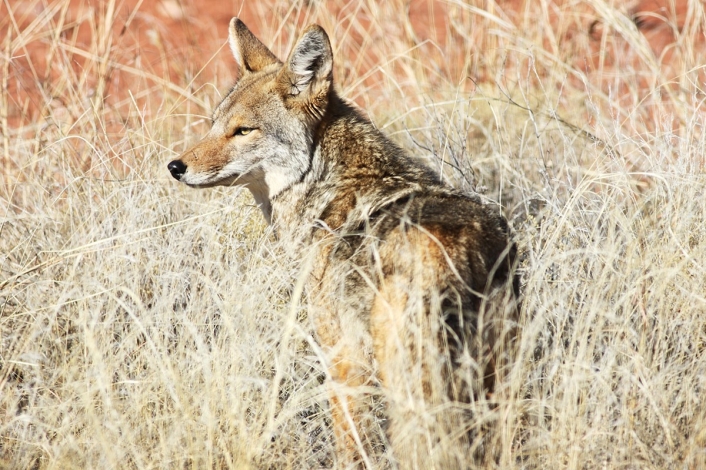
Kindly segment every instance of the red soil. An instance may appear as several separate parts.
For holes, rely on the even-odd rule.
[[[218,70],[216,63],[230,64],[232,59],[208,61],[214,55],[230,54],[227,46],[216,50],[225,43],[229,18],[238,14],[257,34],[267,22],[270,10],[260,2],[233,0],[226,6],[216,1],[176,0],[147,1],[127,0],[117,2],[116,10],[110,15],[111,25],[100,24],[109,1],[72,0],[52,3],[46,9],[43,2],[10,1],[11,12],[7,11],[7,2],[0,3],[0,39],[3,51],[13,59],[5,64],[10,127],[26,125],[47,115],[49,109],[68,105],[57,101],[68,84],[56,82],[63,75],[54,62],[47,68],[47,60],[54,60],[60,53],[69,57],[77,75],[91,66],[97,70],[87,75],[84,93],[87,97],[102,95],[109,106],[130,98],[127,92],[156,85],[167,87],[167,83],[181,83],[194,77],[202,66],[202,83],[218,75],[222,80],[231,81],[235,70]],[[534,15],[545,14],[555,23],[569,26],[564,31],[555,32],[561,49],[578,52],[575,63],[588,72],[599,67],[610,67],[623,50],[601,49],[602,38],[615,34],[596,18],[596,12],[583,3],[580,10],[572,11],[573,21],[559,21],[567,12],[563,0],[554,0],[549,10],[542,12],[538,1],[505,0],[493,5],[492,13],[520,28],[532,27]],[[641,0],[626,3],[622,11],[636,23],[657,58],[669,63],[673,48],[690,16],[686,0]],[[431,39],[442,52],[446,43],[462,32],[454,31],[452,17],[459,13],[446,2],[435,0],[410,0],[407,10],[399,13],[410,17],[413,30],[405,33],[418,44]],[[465,57],[447,57],[442,55],[436,58],[451,77],[476,74],[478,68],[463,69]],[[489,22],[479,21],[477,31],[467,32],[477,39],[479,60],[488,41]],[[356,10],[359,29],[350,31],[353,42],[359,41],[371,19],[369,11]],[[53,51],[51,33],[61,24],[61,34],[69,46]],[[351,14],[349,5],[344,4],[335,15],[341,19],[337,27],[344,27]],[[115,32],[111,43],[101,43],[101,29],[110,27]],[[112,50],[111,62],[102,63],[94,57],[104,57],[107,50]],[[349,45],[340,45],[345,54],[354,55],[357,51]],[[367,57],[359,66],[367,66],[383,58]],[[295,20],[302,24],[307,19],[300,15]],[[283,48],[286,37],[279,38],[279,47]],[[373,88],[375,78],[363,83]],[[43,19],[50,21],[49,25],[36,24]],[[429,46],[431,61],[436,48]],[[490,78],[476,75],[475,80]]]

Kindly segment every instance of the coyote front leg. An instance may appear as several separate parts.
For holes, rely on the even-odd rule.
[[[327,384],[332,423],[335,439],[337,461],[344,467],[354,464],[364,468],[372,468],[372,463],[369,454],[375,443],[380,441],[382,434],[381,429],[378,436],[373,435],[375,427],[374,408],[374,398],[371,392],[374,386],[370,351],[363,338],[348,330],[345,335],[340,328],[338,319],[324,315],[316,320],[317,335],[326,353],[330,378]],[[348,324],[349,330],[355,330],[352,325]]]
[[[371,437],[365,434],[369,430],[363,423],[367,421],[372,421],[372,398],[366,388],[370,387],[370,370],[366,367],[362,367],[358,360],[366,360],[350,348],[346,346],[335,359],[330,368],[331,378],[328,385],[329,389],[329,396],[338,457],[344,465],[354,463],[370,468],[372,464],[368,456]]]

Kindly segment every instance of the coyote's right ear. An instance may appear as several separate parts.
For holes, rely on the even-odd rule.
[[[286,95],[309,103],[309,111],[323,112],[328,101],[329,92],[332,88],[333,76],[333,55],[329,39],[325,31],[319,25],[311,25],[304,31],[291,52],[280,74],[280,82]]]
[[[242,21],[235,17],[230,21],[229,34],[229,43],[233,54],[240,68],[240,73],[256,72],[261,70],[272,64],[277,64],[281,63],[273,53],[260,41],[253,34]]]

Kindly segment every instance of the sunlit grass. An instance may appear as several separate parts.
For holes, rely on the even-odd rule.
[[[205,130],[211,110],[235,78],[223,38],[194,46],[168,34],[138,14],[129,17],[117,2],[103,2],[92,11],[61,2],[12,2],[1,9],[0,182],[0,468],[316,468],[336,466],[322,360],[307,314],[306,296],[295,295],[299,262],[288,258],[245,190],[235,188],[195,191],[174,182],[165,164]],[[411,14],[405,2],[284,2],[273,0],[251,6],[259,36],[282,57],[304,24],[317,21],[329,32],[335,48],[337,86],[396,141],[430,164],[460,189],[479,191],[503,205],[521,248],[523,297],[519,351],[496,395],[497,408],[483,415],[487,457],[472,464],[486,468],[706,468],[706,227],[704,106],[703,6],[695,0],[676,44],[658,56],[623,11],[603,2],[531,3],[515,12],[448,0]],[[593,17],[601,21],[593,37],[586,33]]]

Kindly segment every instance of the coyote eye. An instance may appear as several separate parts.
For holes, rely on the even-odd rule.
[[[233,133],[233,136],[243,136],[248,134],[254,129],[250,128],[242,127],[237,127]]]

